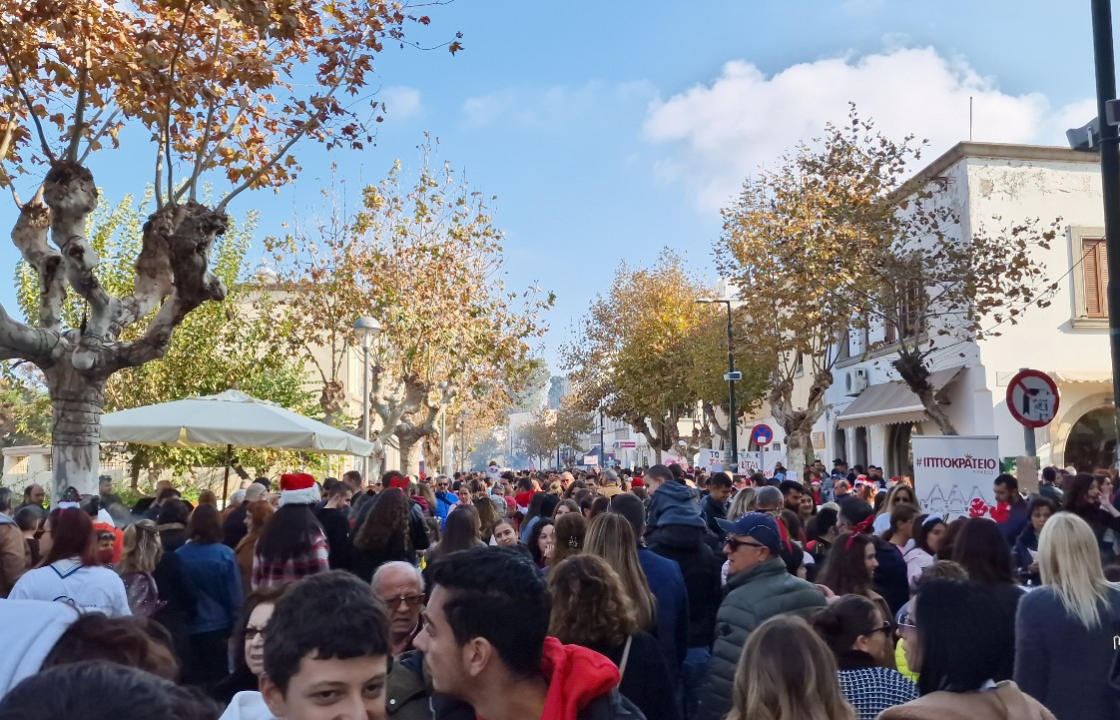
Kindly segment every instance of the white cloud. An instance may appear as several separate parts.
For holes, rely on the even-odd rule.
[[[381,91],[380,99],[387,106],[386,117],[387,121],[400,121],[409,119],[420,115],[423,109],[420,91],[414,88],[403,86],[390,86]]]
[[[1085,123],[1094,113],[1085,114],[1082,102],[1055,111],[1039,92],[1016,95],[1002,92],[991,78],[982,77],[962,59],[943,57],[932,48],[893,48],[877,54],[832,58],[794,65],[768,77],[752,64],[742,60],[728,61],[717,79],[651,103],[642,131],[646,140],[665,146],[666,154],[655,166],[660,178],[690,186],[704,211],[724,206],[750,172],[771,163],[799,141],[820,135],[825,122],[843,122],[850,102],[855,101],[861,116],[873,118],[884,133],[896,138],[912,133],[931,142],[925,161],[969,136],[969,97],[973,97],[973,140],[1019,143],[1039,142],[1064,144],[1063,129]]]

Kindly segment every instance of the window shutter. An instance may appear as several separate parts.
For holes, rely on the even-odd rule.
[[[1085,308],[1086,316],[1100,318],[1108,316],[1107,305],[1107,284],[1108,280],[1106,246],[1103,239],[1084,239],[1083,244],[1083,273],[1085,292]]]

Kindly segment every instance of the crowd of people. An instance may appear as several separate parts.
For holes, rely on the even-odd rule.
[[[837,461],[829,472],[819,462],[795,481],[783,469],[747,477],[667,466],[596,472],[476,472],[417,479],[392,470],[371,483],[355,471],[319,482],[306,472],[258,479],[233,493],[224,507],[207,491],[190,504],[170,483],[128,508],[104,478],[98,495],[83,497],[71,488],[47,508],[44,488],[31,485],[18,505],[9,490],[0,489],[0,608],[6,650],[0,654],[0,718],[136,718],[486,720],[645,720],[1120,719],[1120,564],[1120,512],[1114,505],[1116,473],[1043,469],[1036,493],[1024,495],[1014,475],[993,477],[994,509],[953,519],[924,511],[910,481]]]

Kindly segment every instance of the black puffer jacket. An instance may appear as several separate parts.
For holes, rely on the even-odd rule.
[[[688,647],[710,647],[713,641],[716,614],[722,599],[720,580],[722,558],[717,557],[707,542],[706,529],[689,526],[673,525],[662,525],[647,537],[647,547],[658,555],[676,561],[681,570],[687,590],[689,605],[688,634]]]

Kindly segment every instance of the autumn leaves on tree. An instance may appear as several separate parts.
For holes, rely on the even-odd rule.
[[[926,145],[910,136],[896,141],[881,134],[871,121],[859,117],[853,105],[846,124],[826,126],[822,136],[795,147],[773,167],[759,170],[745,181],[738,197],[723,212],[723,232],[713,247],[719,272],[736,290],[734,323],[737,348],[748,355],[736,366],[762,368],[757,384],[749,387],[783,428],[789,468],[798,470],[815,457],[811,430],[822,414],[836,364],[847,355],[849,332],[883,329],[886,340],[861,352],[881,354],[920,400],[943,434],[956,433],[929,380],[932,353],[951,353],[963,343],[998,333],[1001,326],[1016,323],[1029,308],[1048,305],[1057,285],[1036,257],[1055,239],[1059,221],[1032,219],[1008,225],[1000,218],[971,218],[968,226],[941,191],[945,178],[908,178]],[[597,406],[646,434],[653,448],[668,450],[679,444],[677,421],[699,404],[704,429],[725,435],[714,407],[727,392],[717,356],[726,352],[726,341],[714,327],[701,336],[699,315],[688,304],[703,293],[675,256],[664,254],[656,267],[633,273],[621,267],[608,296],[594,301],[568,357],[577,389],[588,407]],[[696,358],[691,366],[679,359],[681,353]]]
[[[139,366],[165,354],[175,328],[201,303],[226,297],[227,287],[209,267],[214,241],[228,229],[227,205],[246,189],[279,186],[295,178],[301,168],[292,150],[305,139],[332,147],[360,147],[370,140],[369,103],[355,103],[386,43],[404,43],[405,28],[430,22],[398,4],[363,0],[305,1],[279,4],[252,0],[139,0],[125,4],[103,0],[2,0],[0,14],[0,183],[11,189],[21,209],[11,236],[40,284],[37,307],[30,323],[21,323],[0,310],[0,357],[34,362],[43,372],[52,402],[55,491],[72,484],[84,492],[95,492],[100,421],[107,379],[122,369]],[[115,151],[126,127],[150,139],[150,165],[135,168],[154,188],[154,208],[145,222],[131,286],[112,296],[100,278],[100,258],[87,238],[87,223],[100,197],[87,161],[95,154]],[[82,299],[81,322],[76,326],[66,323],[61,310],[70,292]],[[227,189],[212,206],[200,200],[201,183],[208,179]],[[29,177],[42,179],[23,199],[15,192]],[[143,330],[130,337],[124,331],[143,320]],[[461,47],[456,39],[446,47],[453,52]],[[128,157],[139,156],[133,143]]]
[[[269,241],[280,274],[291,352],[316,366],[325,389],[320,399],[324,414],[337,420],[345,413],[341,374],[348,355],[361,345],[351,325],[357,316],[374,315],[382,327],[371,356],[370,429],[380,458],[390,441],[400,449],[402,471],[416,472],[422,442],[438,457],[439,418],[452,429],[464,415],[492,427],[503,424],[502,417],[534,370],[533,342],[545,332],[540,313],[552,305],[553,296],[534,287],[516,293],[505,290],[501,235],[491,216],[490,198],[471,188],[448,164],[432,164],[430,143],[421,147],[421,165],[413,181],[404,181],[399,161],[381,182],[361,189],[361,208],[350,218],[334,212],[314,228]]]

